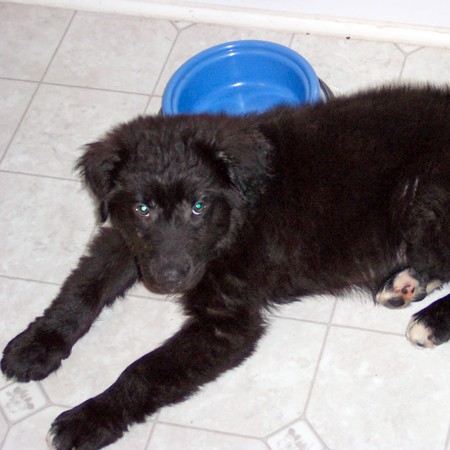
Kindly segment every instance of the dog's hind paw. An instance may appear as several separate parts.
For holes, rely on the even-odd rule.
[[[390,308],[399,308],[407,306],[411,302],[419,301],[424,299],[428,293],[435,289],[440,283],[434,281],[426,285],[421,281],[419,277],[413,269],[408,268],[395,274],[395,275],[388,279],[376,295],[376,302]]]
[[[417,318],[413,317],[408,325],[406,332],[406,335],[409,341],[416,346],[422,348],[432,348],[436,346],[433,340],[433,333],[432,329],[419,322]]]
[[[414,314],[407,328],[406,335],[409,340],[416,346],[424,348],[431,348],[444,343],[450,341],[450,293],[444,297],[432,303],[424,309]]]

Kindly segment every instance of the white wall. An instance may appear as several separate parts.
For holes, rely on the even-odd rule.
[[[423,45],[450,47],[450,0],[287,0],[8,0],[12,2],[44,5],[83,10],[110,12],[167,19],[279,30],[279,31],[300,32],[376,40]]]
[[[340,0],[200,0],[196,3],[214,5],[244,7],[253,9],[279,11],[317,16],[347,18],[366,21],[387,22],[402,24],[450,28],[450,0]],[[188,0],[179,0],[179,3],[193,3]]]

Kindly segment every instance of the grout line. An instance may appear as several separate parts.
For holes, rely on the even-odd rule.
[[[450,425],[449,423],[449,428],[447,437],[446,442],[444,445],[444,449],[442,450],[450,450]]]
[[[307,419],[307,414],[308,408],[310,403],[316,380],[322,360],[322,359],[328,339],[329,334],[332,326],[332,322],[335,311],[337,307],[337,299],[335,299],[331,314],[330,313],[330,318],[327,324],[327,327],[317,361],[313,376],[311,379],[310,387],[305,404],[303,412],[303,416]]]
[[[175,26],[173,22],[170,22],[173,27],[176,31],[177,33],[173,41],[169,51],[160,71],[159,75],[156,80],[153,88],[151,94],[151,96],[160,96],[154,92],[156,91],[156,90],[159,84],[169,60],[178,41],[181,34],[184,30],[184,29],[180,30]],[[150,98],[149,101],[146,107],[146,110],[148,107],[150,102]]]
[[[156,90],[162,77],[171,55],[181,33],[186,29],[191,27],[196,24],[192,24],[185,28],[180,29],[175,25],[174,21],[170,21],[171,26],[175,29],[176,35],[174,39],[164,62],[162,66],[158,76],[155,81],[153,88],[149,96],[148,95],[148,100],[143,111],[144,113],[148,114],[148,110],[151,102],[153,98],[157,97],[161,97],[161,112],[162,110],[162,94],[160,95],[155,93]]]
[[[35,98],[42,84],[43,80],[47,73],[60,47],[62,42],[67,34],[68,30],[72,23],[75,16],[76,12],[74,11],[71,18],[68,23],[49,61],[46,68],[41,76],[39,81],[34,81],[37,85],[29,101],[27,106],[24,111],[9,141],[3,154],[0,159],[0,165],[1,165],[9,151],[10,147],[18,132]]]
[[[9,280],[18,281],[28,282],[46,285],[53,286],[61,286],[62,283],[48,281],[35,279],[12,276],[4,274],[0,274],[0,278],[9,279]]]
[[[45,405],[38,408],[27,415],[26,416],[16,420],[10,420],[6,415],[4,408],[0,408],[0,411],[3,415],[8,426],[8,431],[12,429],[16,425],[26,421],[32,417],[40,413],[49,407],[54,406],[47,402]],[[10,387],[15,384],[20,384],[16,381],[14,381],[7,385],[0,389],[0,390],[4,390]],[[39,386],[38,389],[42,391],[44,389]],[[49,396],[45,395],[46,402]],[[24,383],[20,383],[21,386]]]
[[[45,70],[44,71],[43,75],[41,77],[40,82],[43,83],[44,79],[46,76],[63,42],[77,14],[77,11],[73,11],[72,15],[66,28],[64,31],[62,36]]]
[[[402,63],[397,80],[398,83],[401,83],[403,76],[404,69],[406,64],[406,61],[408,57],[408,55],[403,52],[403,59]]]
[[[437,48],[439,47],[428,46],[430,47],[418,46],[417,48],[407,54],[409,56],[418,52],[424,49],[425,48]]]
[[[73,178],[64,177],[51,175],[45,175],[37,173],[31,173],[13,170],[4,169],[0,169],[0,173],[3,173],[23,176],[36,177],[46,179],[56,180],[77,183],[81,186],[82,186],[82,182],[80,180]]]
[[[300,322],[305,323],[321,325],[325,325],[328,327],[332,327],[343,328],[361,331],[365,331],[388,335],[397,336],[404,336],[402,333],[383,330],[372,328],[367,328],[351,325],[335,323],[332,322],[334,311],[335,306],[333,306],[332,312],[328,321],[325,321],[300,318],[296,317],[292,317],[285,315],[274,314],[273,317],[281,319]],[[336,305],[339,300],[340,299],[335,299]]]
[[[288,48],[291,48],[292,50],[292,46],[294,42],[296,35],[296,33],[292,33],[291,37],[288,44]]]
[[[80,85],[73,84],[44,81],[43,80],[40,84],[44,86],[64,87],[67,88],[80,89],[94,91],[110,93],[122,94],[138,96],[146,97],[150,97],[153,95],[144,92],[130,91],[104,88],[92,86]]]
[[[5,443],[9,433],[10,433],[11,427],[9,426],[9,422],[7,422],[6,417],[5,418],[1,410],[0,411],[0,417],[4,417],[5,422],[7,425],[6,431],[2,439],[0,439],[0,449],[2,449]]]
[[[153,435],[155,432],[155,430],[157,422],[157,416],[159,416],[159,412],[157,412],[153,417],[153,419],[147,419],[146,421],[148,424],[150,420],[151,425],[150,432],[148,435],[144,445],[144,449],[147,449],[150,445],[150,443],[153,437]]]
[[[24,119],[28,112],[36,96],[40,86],[40,82],[33,81],[36,83],[36,86],[25,109],[18,122],[7,144],[2,156],[0,158],[0,167],[3,162],[5,158],[8,153],[12,143],[14,140],[24,120]],[[23,81],[21,80],[12,80],[15,81]]]
[[[284,319],[292,321],[296,321],[304,323],[314,324],[323,325],[327,325],[329,321],[323,320],[317,320],[301,318],[284,315],[280,315],[276,314],[272,316],[268,316],[271,317],[280,319]]]
[[[259,438],[249,434],[237,433],[214,429],[215,428],[207,428],[191,425],[182,424],[178,423],[174,423],[162,420],[162,421],[158,420],[157,423],[158,424],[175,427],[176,428],[188,429],[192,430],[210,432],[210,433],[219,434],[226,436],[230,436],[242,438],[249,439],[262,442],[265,441],[261,438]],[[187,401],[189,400],[184,400]]]
[[[0,76],[0,80],[9,81],[20,82],[34,84],[39,85],[40,81],[27,79],[25,78],[17,78],[5,76]],[[1,5],[1,0],[0,3]]]
[[[348,329],[358,331],[377,333],[377,334],[393,336],[400,337],[404,337],[404,333],[381,330],[366,328],[355,326],[350,325],[336,324],[332,323],[330,326],[332,327],[344,329]]]
[[[158,423],[158,419],[160,415],[160,410],[158,410],[153,416],[153,417],[151,420],[151,427],[150,432],[144,445],[144,449],[148,449],[151,443],[155,430],[156,426]]]
[[[321,437],[317,431],[303,413],[302,415],[289,422],[285,424],[281,427],[277,429],[265,436],[264,441],[266,441],[276,435],[282,432],[283,432],[296,423],[300,421],[302,421],[306,423],[311,429],[317,440],[321,443],[323,447],[321,450],[328,450],[328,446],[326,445]]]
[[[50,407],[55,406],[49,395],[44,388],[41,383],[41,381],[35,381],[41,391],[41,392],[47,401],[47,403],[45,407],[46,408]],[[53,373],[55,373],[54,371]]]

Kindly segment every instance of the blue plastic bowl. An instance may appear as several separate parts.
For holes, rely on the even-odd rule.
[[[299,54],[288,48],[272,42],[249,40],[244,40],[222,44],[203,51],[190,59],[177,70],[169,81],[163,94],[162,111],[165,115],[224,112],[234,115],[240,115],[252,112],[261,112],[279,104],[295,104],[314,103],[320,100],[321,93],[319,81],[311,65]]]

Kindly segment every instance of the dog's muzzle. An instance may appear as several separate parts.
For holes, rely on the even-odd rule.
[[[181,293],[195,286],[200,280],[204,273],[204,269],[194,266],[193,262],[187,258],[179,259],[176,261],[160,261],[154,260],[145,266],[141,263],[141,270],[145,285],[152,291],[161,294],[172,294]]]

